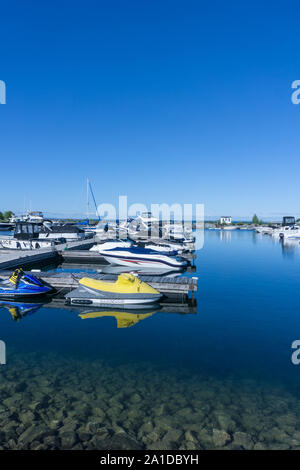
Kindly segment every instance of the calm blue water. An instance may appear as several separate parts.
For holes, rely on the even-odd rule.
[[[94,421],[106,432],[103,448],[123,433],[123,448],[165,448],[169,449],[218,448],[297,448],[300,444],[300,367],[291,364],[291,343],[300,337],[300,247],[284,246],[268,237],[245,231],[223,232],[205,231],[204,247],[197,251],[197,272],[189,275],[198,276],[197,309],[196,314],[164,313],[150,311],[151,315],[129,328],[117,328],[117,318],[107,317],[82,320],[78,315],[79,311],[44,307],[16,322],[6,308],[0,308],[0,337],[7,345],[7,364],[0,366],[0,394],[5,398],[11,385],[25,382],[25,404],[8,404],[6,412],[14,410],[19,416],[15,421],[15,443],[1,442],[4,448],[102,448],[90,428]],[[49,439],[43,433],[36,437],[21,436],[29,426],[22,416],[32,403],[42,400],[41,393],[48,397],[41,412],[35,411],[33,420],[49,429],[55,428]],[[73,434],[70,441],[63,440],[65,430]],[[81,408],[85,400],[89,408],[84,415]],[[12,418],[7,417],[3,427],[8,426]],[[52,421],[61,421],[56,428]],[[61,429],[69,423],[70,428]]]

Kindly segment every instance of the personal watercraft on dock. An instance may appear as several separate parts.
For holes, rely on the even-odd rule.
[[[72,304],[83,305],[105,305],[144,304],[156,302],[163,296],[155,289],[132,274],[124,274],[119,275],[117,281],[114,282],[85,277],[79,280],[80,287],[65,295],[68,302]]]
[[[15,270],[10,278],[6,280],[0,280],[0,298],[19,298],[36,296],[43,295],[49,293],[52,289],[51,287],[46,285],[41,281],[31,274],[24,273],[22,269]]]

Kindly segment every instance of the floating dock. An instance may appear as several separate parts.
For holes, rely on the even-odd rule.
[[[8,269],[14,269],[18,267],[26,268],[26,267],[35,265],[44,266],[60,262],[63,258],[63,254],[75,250],[82,250],[83,253],[91,248],[95,243],[94,239],[88,239],[79,241],[69,242],[52,246],[53,247],[28,250],[1,250],[0,263],[0,271]]]
[[[178,277],[176,278],[160,276],[139,275],[139,278],[153,287],[163,294],[168,298],[174,298],[184,300],[190,295],[192,300],[194,299],[194,292],[197,291],[197,277]],[[78,273],[60,272],[34,272],[35,276],[55,288],[58,292],[65,293],[78,287],[78,281],[82,278],[86,276],[101,280],[114,281],[117,279],[117,275],[113,274],[108,274],[88,273],[82,272]],[[1,272],[0,277],[3,279],[7,279],[11,276],[11,271]]]
[[[160,309],[157,311],[160,313],[168,313],[172,314],[174,313],[182,315],[189,314],[197,314],[197,307],[195,303],[191,302],[186,302],[182,303],[176,302],[169,302],[167,299],[160,302]],[[45,308],[50,308],[65,309],[69,311],[81,312],[87,310],[87,309],[96,311],[100,309],[100,307],[93,307],[92,309],[87,306],[73,305],[67,305],[64,298],[59,297],[52,299],[50,303],[46,303],[42,306]],[[118,311],[122,312],[122,309],[117,309]],[[127,310],[125,306],[123,310]]]
[[[194,293],[197,289],[197,284],[198,278],[194,277],[184,277],[170,278],[162,276],[157,276],[139,275],[139,278],[150,285],[169,298],[176,297],[186,298],[190,293],[192,298],[194,297]],[[117,275],[113,274],[83,273],[85,272],[77,273],[69,273],[65,272],[61,273],[53,272],[45,272],[37,274],[38,277],[58,290],[64,290],[68,291],[78,287],[78,282],[81,278],[86,276],[101,280],[114,281],[117,279]]]

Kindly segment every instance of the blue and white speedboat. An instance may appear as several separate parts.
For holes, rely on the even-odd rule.
[[[44,295],[52,291],[51,287],[46,285],[41,281],[31,274],[24,273],[22,269],[16,269],[13,273],[9,279],[0,281],[0,298],[17,298],[30,297]]]
[[[124,266],[141,266],[155,268],[164,268],[183,269],[187,264],[187,262],[176,256],[171,256],[163,252],[158,252],[150,249],[133,246],[129,248],[123,247],[125,248],[118,247],[106,250],[99,250],[99,252],[109,263]]]

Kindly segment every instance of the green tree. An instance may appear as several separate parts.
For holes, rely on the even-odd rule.
[[[8,221],[9,219],[13,214],[13,212],[11,211],[6,211],[5,213],[4,211],[3,218]]]
[[[0,212],[0,220],[3,220],[3,214],[4,213]]]
[[[252,223],[255,224],[259,224],[260,222],[256,214],[254,214],[254,216],[252,218]]]

